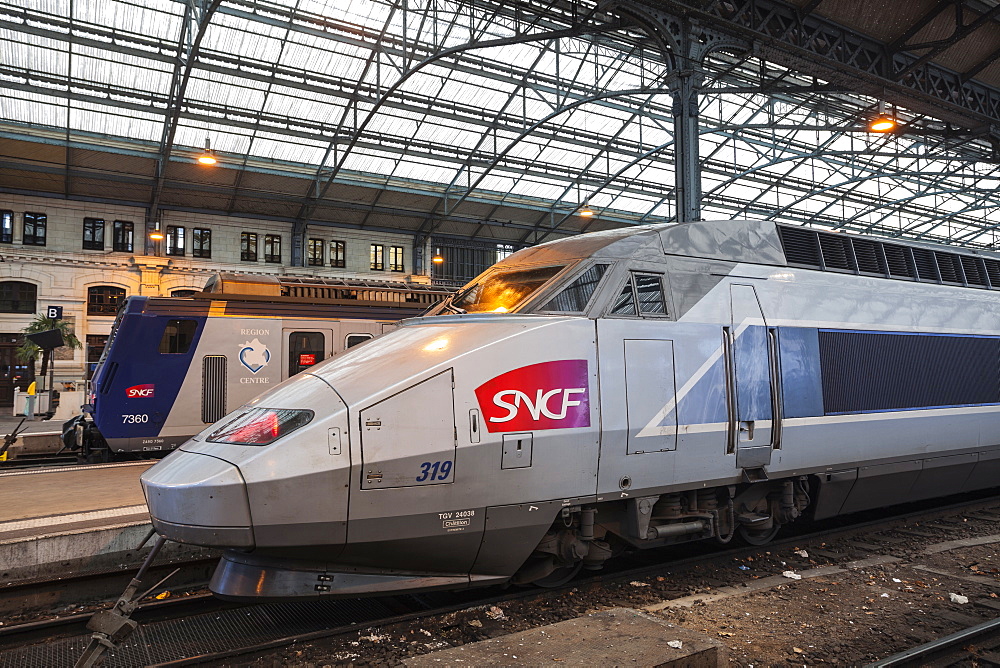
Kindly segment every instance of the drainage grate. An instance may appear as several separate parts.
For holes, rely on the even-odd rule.
[[[332,600],[258,605],[208,613],[179,620],[171,620],[140,626],[132,637],[117,650],[110,654],[103,665],[109,668],[155,664],[200,655],[234,650],[295,635],[355,624],[362,624],[398,614],[379,599]],[[0,653],[0,668],[54,668],[74,665],[88,644],[89,636],[84,636],[47,642]]]

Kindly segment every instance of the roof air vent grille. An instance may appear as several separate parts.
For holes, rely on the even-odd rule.
[[[933,251],[921,248],[911,248],[915,266],[916,267],[918,280],[925,282],[938,283],[939,279],[937,271],[937,266],[934,257]]]
[[[819,238],[825,264],[828,269],[835,270],[854,271],[855,268],[850,246],[850,238],[845,236],[826,234],[819,234]]]
[[[818,268],[822,268],[816,237],[817,233],[813,230],[797,227],[777,226],[787,263],[795,265],[801,265]]]

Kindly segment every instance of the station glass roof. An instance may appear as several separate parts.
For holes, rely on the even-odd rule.
[[[255,215],[277,219],[531,243],[568,233],[674,219],[674,156],[671,86],[675,75],[654,43],[636,27],[609,29],[603,15],[580,19],[594,4],[419,0],[0,0],[0,178],[0,187]],[[993,149],[983,136],[954,133],[950,124],[905,108],[894,109],[914,132],[900,135],[871,135],[862,129],[880,101],[749,54],[724,50],[709,57],[700,107],[703,217],[771,219],[977,247],[996,247],[1000,176]],[[403,74],[450,47],[568,30],[575,23],[586,27],[577,34],[467,50],[424,65],[397,86]],[[210,174],[191,165],[208,138],[222,163]],[[590,218],[577,215],[584,205],[598,214]]]

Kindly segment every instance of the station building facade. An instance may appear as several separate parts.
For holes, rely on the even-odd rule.
[[[60,306],[83,346],[82,350],[56,349],[54,369],[56,384],[87,379],[107,340],[119,303],[130,295],[185,296],[201,290],[211,275],[218,272],[352,278],[386,281],[430,282],[428,277],[412,274],[413,236],[383,232],[312,226],[308,227],[304,266],[290,266],[292,223],[164,210],[161,223],[164,240],[150,243],[145,238],[145,208],[52,198],[0,193],[0,407],[12,405],[14,387],[24,389],[33,377],[35,368],[18,361],[14,354],[24,327],[50,306]]]

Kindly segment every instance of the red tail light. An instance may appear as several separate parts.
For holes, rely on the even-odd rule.
[[[309,423],[315,415],[309,410],[253,408],[242,414],[211,434],[207,440],[213,442],[249,445],[266,445]]]

